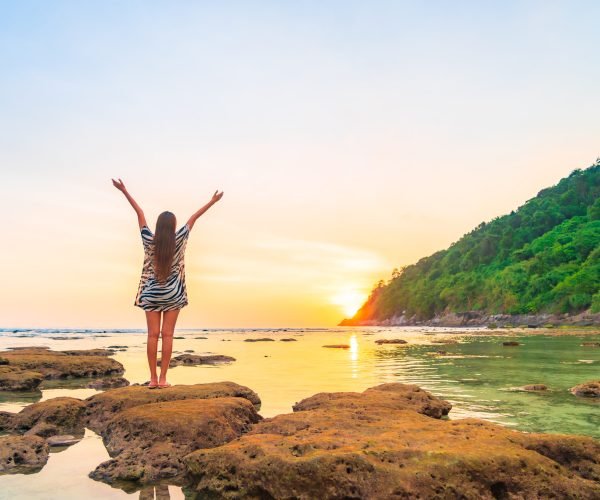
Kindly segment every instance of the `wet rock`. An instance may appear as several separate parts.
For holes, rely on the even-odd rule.
[[[43,380],[44,378],[42,374],[36,371],[22,369],[11,365],[0,365],[0,391],[21,391],[26,392],[36,390]]]
[[[248,338],[243,340],[246,342],[257,342],[270,341],[274,341],[274,339],[272,338]]]
[[[95,380],[91,382],[85,387],[99,390],[103,390],[124,387],[128,386],[130,383],[128,380],[122,377],[111,377]]]
[[[321,347],[328,348],[347,349],[351,348],[350,347],[350,345],[346,344],[332,344],[330,345],[324,345]]]
[[[411,395],[424,396],[414,389],[406,389],[396,384],[386,384],[352,396],[331,394],[327,397],[316,395],[300,403],[305,409],[263,420],[241,437],[222,446],[195,451],[184,458],[194,483],[188,493],[199,498],[352,498],[356,499],[409,498],[562,498],[568,497],[597,498],[600,494],[600,443],[592,438],[521,433],[492,423],[476,419],[440,420],[413,411]]]
[[[181,354],[170,359],[169,367],[184,366],[211,365],[236,361],[236,359],[232,357],[224,355],[203,355],[185,354]],[[161,360],[157,359],[157,366],[160,366]]]
[[[115,360],[103,355],[70,355],[60,351],[51,351],[39,348],[30,348],[3,353],[3,357],[8,359],[10,367],[42,373],[44,379],[95,377],[124,374],[124,367]]]
[[[126,349],[129,347],[125,345],[112,345],[107,347],[109,349],[120,349],[118,350]]]
[[[431,341],[434,344],[449,344],[447,345],[454,344],[458,344],[458,341],[453,339],[435,339]]]
[[[596,381],[592,381],[583,383],[573,387],[569,391],[576,396],[580,397],[591,398],[600,398],[600,380]]]
[[[70,446],[80,441],[82,437],[76,437],[72,435],[58,435],[56,436],[52,436],[46,439],[47,444],[51,447],[61,447]]]
[[[9,363],[9,361],[5,358],[0,357],[0,366],[4,365],[8,365]]]
[[[46,463],[48,459],[49,449],[44,439],[36,436],[0,436],[0,474],[25,474],[39,471]]]
[[[379,345],[384,344],[407,344],[407,341],[402,339],[379,339],[374,342]]]
[[[145,485],[163,479],[177,479],[184,475],[186,470],[182,457],[193,451],[221,445],[238,437],[261,419],[251,402],[244,398],[220,397],[216,398],[182,400],[148,404],[130,408],[117,414],[106,426],[102,432],[103,441],[112,459],[99,465],[89,476],[95,479],[110,483],[117,481],[135,481]]]
[[[85,420],[86,426],[95,432],[100,432],[109,420],[113,418],[116,414],[127,409],[145,404],[170,401],[192,399],[201,399],[225,397],[239,397],[247,399],[259,410],[261,402],[256,393],[247,387],[231,382],[212,383],[189,385],[177,385],[164,389],[152,389],[142,386],[132,386],[106,391],[92,396],[86,400]]]
[[[581,346],[586,347],[600,347],[600,342],[585,342],[581,343]]]
[[[186,350],[183,352],[188,353],[192,353],[195,351],[193,350],[189,349],[191,350]]]
[[[209,337],[201,336],[197,336],[199,337],[194,337],[194,339],[206,339]]]
[[[504,346],[517,346],[521,345],[520,342],[516,341],[505,341],[501,344]]]
[[[11,432],[24,433],[31,435],[35,435],[46,438],[51,436],[69,434],[79,436],[83,436],[84,430],[83,418],[85,410],[85,403],[80,399],[69,397],[59,397],[29,405],[13,416],[10,428]]]
[[[283,342],[288,342],[297,341],[297,339],[293,338],[280,338],[282,339],[278,339]]]
[[[177,339],[181,339],[179,340],[184,339],[186,338],[182,336],[181,336],[175,336],[172,338]]]

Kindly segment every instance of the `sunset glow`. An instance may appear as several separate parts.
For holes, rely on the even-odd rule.
[[[595,15],[580,16],[571,4],[519,3],[487,9],[485,2],[447,3],[281,2],[266,6],[196,2],[56,2],[50,7],[19,8],[20,2],[5,3],[0,21],[0,55],[6,77],[0,81],[1,177],[0,211],[6,216],[2,227],[0,313],[3,327],[145,327],[144,311],[133,306],[142,267],[143,250],[135,213],[110,181],[121,177],[144,211],[151,229],[162,210],[175,212],[179,228],[219,188],[224,198],[199,219],[190,236],[185,259],[189,304],[180,315],[178,327],[330,326],[355,313],[379,279],[388,280],[392,271],[444,248],[484,221],[509,212],[574,169],[588,167],[598,155],[599,66],[589,63],[597,58]]]

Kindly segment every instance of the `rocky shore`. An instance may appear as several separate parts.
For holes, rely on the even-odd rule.
[[[387,319],[362,319],[348,318],[341,321],[338,326],[416,326],[449,327],[498,327],[502,328],[519,327],[537,328],[542,327],[573,326],[600,326],[600,313],[585,312],[577,315],[541,314],[516,315],[502,314],[488,314],[478,311],[468,311],[466,312],[449,312],[439,315],[427,320],[420,320],[415,316],[397,315]]]
[[[76,443],[86,427],[100,434],[111,458],[89,473],[92,478],[132,492],[163,481],[183,486],[187,498],[295,498],[300,499],[323,498],[591,498],[600,498],[600,442],[590,437],[523,433],[478,419],[447,420],[452,405],[417,386],[392,383],[379,385],[360,392],[319,393],[294,404],[292,412],[265,419],[259,415],[260,397],[249,388],[230,381],[152,389],[137,385],[107,390],[84,400],[63,397],[32,404],[16,414],[0,412],[0,431],[8,434],[0,438],[0,474],[39,470],[46,462],[52,443]]]
[[[123,365],[109,357],[114,351],[103,349],[55,351],[40,347],[25,347],[2,352],[0,356],[0,391],[35,391],[43,380],[100,377],[121,375],[125,372]]]

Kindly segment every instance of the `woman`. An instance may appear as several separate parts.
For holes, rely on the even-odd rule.
[[[112,179],[113,185],[123,193],[136,212],[144,249],[144,261],[142,273],[134,305],[145,310],[148,331],[147,352],[150,374],[149,388],[162,388],[169,387],[166,377],[172,352],[172,345],[175,326],[180,310],[188,304],[185,280],[184,255],[188,236],[196,220],[223,196],[223,192],[215,191],[210,201],[191,216],[185,225],[176,231],[176,218],[170,211],[161,212],[157,220],[155,234],[147,225],[143,211],[129,193],[121,180],[116,181]],[[157,350],[159,334],[162,338],[160,377],[157,377]]]

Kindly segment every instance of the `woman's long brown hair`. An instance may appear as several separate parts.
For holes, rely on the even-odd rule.
[[[173,213],[166,211],[160,214],[157,220],[156,229],[154,236],[154,268],[156,279],[160,282],[164,282],[169,277],[172,263],[175,251],[175,235],[176,219]]]

